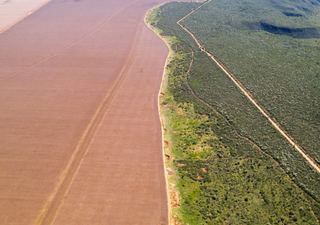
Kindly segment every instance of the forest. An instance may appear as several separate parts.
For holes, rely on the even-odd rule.
[[[175,23],[203,3],[178,3],[172,2],[156,9],[148,16],[148,23],[170,42],[172,58],[168,65],[167,77],[164,81],[161,100],[161,109],[165,122],[165,136],[170,142],[171,146],[165,150],[174,158],[166,164],[170,171],[169,182],[175,183],[181,198],[181,206],[172,210],[176,224],[223,224],[318,224],[317,220],[320,216],[320,176],[308,163],[248,100],[228,77],[205,53],[201,52],[191,36]],[[320,55],[317,33],[319,21],[317,2],[313,1],[232,1],[216,1],[212,0],[181,22],[186,27],[198,38],[208,51],[222,62],[242,83],[260,103],[313,159],[319,163],[319,126],[320,118],[318,110],[320,89],[318,76]]]

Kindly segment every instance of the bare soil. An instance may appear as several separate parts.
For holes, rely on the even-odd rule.
[[[2,224],[148,224],[168,224],[168,209],[162,150],[162,140],[157,101],[164,66],[168,51],[165,43],[144,24],[144,17],[147,11],[166,0],[119,0],[53,0],[44,6],[7,30],[0,34],[0,200],[0,220]]]
[[[51,0],[13,0],[15,1],[9,0],[0,0],[0,33],[9,28],[35,11],[50,1]]]
[[[164,146],[165,148],[169,148],[170,146],[170,145],[169,141],[165,140],[164,141]]]

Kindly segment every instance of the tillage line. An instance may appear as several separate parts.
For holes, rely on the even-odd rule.
[[[77,173],[88,151],[96,133],[101,125],[106,114],[113,101],[119,92],[128,72],[135,60],[137,55],[137,52],[140,46],[140,43],[143,32],[142,23],[140,23],[137,29],[135,38],[130,51],[127,61],[123,67],[116,80],[106,95],[101,103],[98,107],[94,115],[78,143],[70,159],[68,164],[59,179],[51,195],[47,200],[43,209],[37,219],[36,222],[37,225],[47,225],[53,224],[56,217],[60,209],[63,204],[64,198],[68,192]],[[132,3],[121,9],[124,9],[134,3]],[[120,12],[120,9],[116,14]]]

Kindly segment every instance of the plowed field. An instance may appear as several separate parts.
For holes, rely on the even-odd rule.
[[[164,65],[168,52],[166,45],[144,23],[144,16],[149,9],[165,1],[163,0],[111,0],[53,0],[0,35],[0,213],[1,224],[147,224],[168,224],[168,214],[166,189],[162,158],[162,143],[157,101]]]

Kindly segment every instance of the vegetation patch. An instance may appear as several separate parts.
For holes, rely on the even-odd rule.
[[[317,220],[320,216],[319,196],[320,182],[319,176],[273,127],[269,123],[235,86],[223,72],[203,53],[199,51],[197,46],[189,34],[180,28],[176,23],[200,4],[192,3],[170,3],[162,6],[151,13],[149,23],[156,27],[162,36],[172,36],[165,39],[171,41],[171,49],[175,52],[167,66],[167,74],[164,80],[162,93],[160,97],[161,113],[164,118],[163,122],[165,139],[170,142],[170,147],[166,149],[167,154],[172,155],[172,159],[166,163],[168,174],[169,189],[178,191],[180,200],[179,207],[172,208],[172,221],[177,224],[318,224]],[[193,29],[193,33],[201,36],[201,42],[215,55],[213,50],[220,45],[226,47],[230,43],[224,43],[219,33],[213,31],[211,22],[218,26],[222,25],[212,21],[213,14],[220,10],[223,5],[228,3],[221,1],[211,1],[221,7],[213,10],[217,5],[210,6],[211,2],[201,8],[203,14],[192,15],[186,19]],[[233,4],[243,9],[255,7],[255,3],[249,4],[234,1]],[[243,30],[246,26],[239,26],[240,32],[252,32],[259,33],[260,37],[268,33],[263,31]],[[238,16],[235,10],[234,14],[216,15],[225,19],[231,16]],[[229,56],[233,60],[232,48],[238,49],[236,45],[230,45]],[[243,25],[244,21],[239,21],[232,19],[234,24]],[[207,45],[210,39],[216,39],[213,45]],[[275,8],[274,3],[270,3],[267,8]],[[249,36],[242,37],[238,35],[234,39],[241,37],[240,42]],[[234,28],[224,29],[232,34]],[[240,46],[245,49],[251,49],[247,46]],[[209,104],[203,104],[198,98]],[[230,37],[224,33],[226,40]],[[290,6],[278,3],[283,7]],[[229,28],[226,24],[222,24],[225,28]],[[215,112],[211,107],[215,108],[219,113]],[[181,21],[185,25],[187,21]],[[289,26],[289,22],[284,25]]]
[[[307,39],[295,38],[285,35],[279,35],[264,31],[260,28],[256,29],[249,29],[246,25],[251,24],[260,26],[260,21],[278,27],[284,27],[292,29],[315,28],[320,27],[320,8],[314,5],[314,1],[285,1],[276,0],[272,1],[256,0],[243,1],[229,0],[213,0],[181,22],[203,43],[207,50],[226,66],[230,72],[236,76],[258,101],[262,105],[275,117],[280,124],[314,160],[320,164],[320,122],[319,118],[320,92],[320,38]],[[307,15],[305,17],[288,17],[282,13],[284,8],[293,12]],[[309,8],[310,12],[306,14],[301,8]]]
[[[303,17],[303,15],[298,13],[284,12],[282,12],[284,15],[292,17]]]
[[[261,22],[260,24],[263,30],[274,34],[285,35],[289,36],[293,38],[300,38],[304,39],[313,38],[319,38],[320,36],[320,35],[317,29],[315,28],[295,28],[283,27],[275,26],[271,24]]]
[[[278,26],[263,22],[259,22],[255,23],[246,23],[246,26],[251,30],[261,30],[274,34],[281,35],[285,35],[294,38],[303,39],[320,38],[320,35],[318,31],[318,28],[311,27],[303,28],[296,28],[284,27]]]

